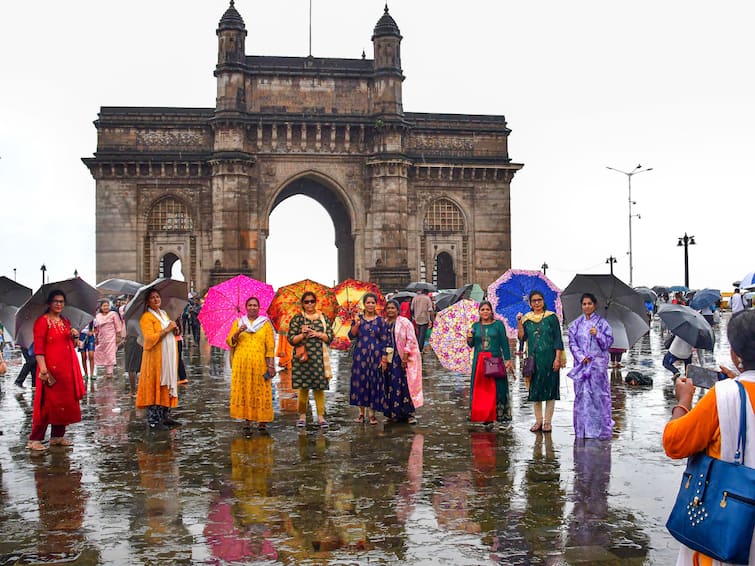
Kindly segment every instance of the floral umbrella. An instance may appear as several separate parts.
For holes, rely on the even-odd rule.
[[[386,302],[377,285],[373,283],[351,279],[347,279],[333,288],[338,303],[338,307],[333,324],[334,339],[330,348],[341,350],[348,350],[351,342],[348,336],[351,321],[355,313],[363,311],[362,297],[370,292],[378,296],[377,309],[378,313],[382,313],[385,307]]]
[[[539,271],[509,269],[488,287],[487,296],[492,305],[496,317],[504,322],[509,338],[515,338],[517,334],[517,326],[516,317],[517,313],[526,313],[531,310],[528,299],[531,291],[536,290],[541,292],[544,296],[546,309],[556,313],[560,322],[563,318],[563,314],[560,296],[561,290]]]
[[[463,299],[438,313],[433,325],[433,329],[430,339],[430,344],[443,366],[452,371],[467,374],[471,374],[473,350],[467,345],[466,338],[469,330],[473,323],[479,320],[478,303],[467,299]]]
[[[290,321],[294,315],[301,312],[301,298],[304,292],[312,291],[317,298],[316,308],[330,321],[334,320],[338,306],[338,302],[332,289],[320,283],[306,279],[301,281],[284,286],[278,289],[268,309],[268,314],[278,334],[287,334]]]
[[[247,313],[245,304],[248,298],[253,297],[258,298],[260,305],[260,315],[267,316],[267,310],[274,296],[274,288],[268,284],[243,275],[239,275],[210,288],[207,293],[201,310],[198,317],[209,343],[213,346],[229,350],[226,340],[234,321]]]

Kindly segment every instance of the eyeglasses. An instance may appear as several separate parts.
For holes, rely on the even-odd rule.
[[[316,302],[316,300],[313,300],[310,299],[302,301],[303,304],[315,304]]]
[[[65,304],[65,300],[52,300],[51,303],[54,304]]]
[[[531,299],[532,304],[533,303],[538,302],[543,302],[543,299],[539,298],[535,298]]]

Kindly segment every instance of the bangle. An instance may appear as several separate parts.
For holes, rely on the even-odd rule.
[[[674,406],[671,411],[673,415],[673,413],[674,409],[679,408],[683,409],[686,415],[688,413],[690,409],[681,404],[678,404]]]

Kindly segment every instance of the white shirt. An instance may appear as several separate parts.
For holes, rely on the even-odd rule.
[[[740,312],[745,310],[744,300],[740,293],[734,293],[730,299],[731,310],[733,314]]]
[[[693,350],[693,346],[688,343],[676,335],[670,346],[668,351],[676,358],[680,360],[684,360],[690,358],[692,355]]]

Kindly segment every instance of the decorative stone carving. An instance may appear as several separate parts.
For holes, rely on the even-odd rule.
[[[137,143],[140,145],[155,146],[201,146],[205,144],[203,135],[199,132],[185,131],[145,130],[138,130],[136,134]]]
[[[417,150],[444,150],[456,152],[472,152],[474,148],[472,139],[461,137],[439,137],[420,134],[411,136],[409,140],[409,148]]]

